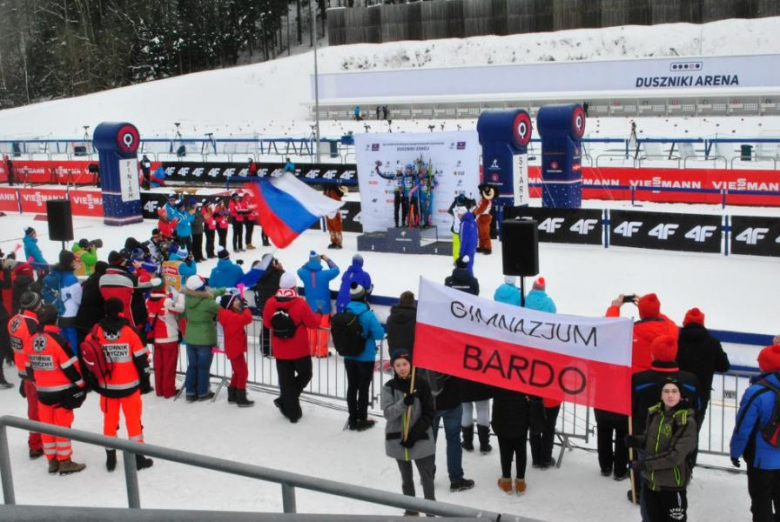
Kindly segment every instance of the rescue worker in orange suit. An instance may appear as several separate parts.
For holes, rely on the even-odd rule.
[[[24,352],[24,346],[34,334],[39,331],[39,325],[37,313],[42,305],[42,300],[39,294],[32,292],[25,292],[20,299],[21,311],[8,322],[8,329],[11,347],[14,354],[14,360],[21,380],[19,391],[22,397],[27,399],[28,407],[28,420],[39,421],[38,408],[38,398],[35,383],[27,373],[28,360]],[[30,459],[37,459],[44,454],[40,433],[30,432],[28,439],[29,455]]]
[[[340,211],[336,211],[333,216],[326,216],[326,222],[328,231],[330,235],[331,244],[327,247],[330,249],[342,249],[342,245],[343,239],[342,234],[343,230],[342,217]],[[340,202],[343,196],[347,191],[346,187],[335,185],[329,185],[324,189],[324,194],[330,198]]]
[[[490,228],[492,220],[491,212],[492,206],[492,202],[496,195],[495,187],[485,184],[480,184],[478,187],[481,197],[473,213],[476,217],[478,232],[478,247],[476,251],[489,256],[492,252],[492,244],[490,234]]]
[[[66,339],[60,335],[60,329],[56,326],[57,316],[56,308],[51,305],[43,305],[38,312],[38,318],[41,329],[30,338],[23,348],[27,359],[27,375],[34,380],[37,389],[39,418],[41,422],[65,428],[70,428],[74,419],[73,410],[81,406],[86,397],[86,386],[82,376],[79,362]],[[82,471],[87,465],[72,461],[72,447],[70,439],[41,434],[44,452],[48,461],[48,472],[64,475]]]
[[[135,329],[125,316],[123,302],[116,298],[109,298],[105,304],[105,317],[96,325],[91,334],[92,338],[100,344],[107,359],[111,361],[111,372],[106,377],[95,375],[96,391],[101,395],[100,404],[104,417],[103,435],[116,438],[119,426],[120,407],[124,415],[129,440],[144,443],[141,418],[142,412],[142,403],[141,394],[151,392],[148,358],[148,349]],[[136,468],[140,470],[153,466],[153,460],[136,453]],[[106,468],[110,471],[114,471],[116,464],[116,449],[107,449]]]

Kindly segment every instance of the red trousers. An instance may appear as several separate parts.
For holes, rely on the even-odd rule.
[[[248,378],[248,368],[246,360],[243,354],[231,360],[230,361],[233,371],[229,386],[241,390],[246,389],[246,385]]]
[[[157,396],[161,396],[167,398],[173,397],[176,393],[176,383],[175,378],[179,352],[179,342],[158,343],[154,343],[153,357],[155,384],[155,391]]]
[[[322,314],[321,319],[320,327],[308,329],[308,333],[310,350],[311,355],[315,357],[328,357],[328,347],[329,329],[331,325],[331,318],[329,314]]]
[[[24,389],[28,406],[28,419],[34,421],[39,421],[37,390],[34,382],[29,379],[24,379]],[[42,449],[42,445],[41,434],[32,432],[29,432],[28,445],[30,450],[38,450]]]
[[[124,416],[129,440],[139,442],[144,442],[143,435],[143,430],[141,421],[142,409],[141,391],[137,390],[128,397],[118,398],[100,397],[101,410],[104,414],[104,427],[103,432],[105,436],[112,437],[116,437],[118,432],[120,407]]]
[[[74,419],[74,415],[73,411],[59,406],[48,406],[39,402],[38,407],[38,414],[40,422],[42,422],[66,428],[70,428]],[[45,434],[41,434],[42,442],[45,456],[49,460],[66,460],[71,459],[72,451],[71,441],[65,438],[55,437]]]

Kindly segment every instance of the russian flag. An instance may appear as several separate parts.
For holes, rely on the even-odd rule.
[[[257,207],[258,221],[265,233],[277,248],[285,248],[313,224],[322,217],[336,213],[344,203],[332,199],[311,188],[289,172],[277,178],[260,180],[254,183],[246,183],[243,188],[251,194]]]

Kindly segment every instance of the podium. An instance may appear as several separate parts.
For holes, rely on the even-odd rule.
[[[367,252],[373,251],[378,252],[406,254],[413,254],[452,255],[452,241],[439,241],[436,227],[421,228],[390,228],[385,232],[366,233],[358,236],[357,241],[358,251]]]

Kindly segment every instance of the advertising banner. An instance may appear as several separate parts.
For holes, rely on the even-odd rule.
[[[102,192],[97,190],[93,191],[77,191],[71,190],[69,194],[73,215],[78,216],[103,217],[104,213]]]
[[[67,191],[55,189],[19,189],[20,197],[21,209],[23,213],[32,213],[47,214],[46,201],[57,199],[67,199]]]
[[[763,256],[780,257],[780,218],[739,216],[732,216],[731,221],[730,248],[732,253],[737,254]]]
[[[722,220],[721,216],[613,210],[610,213],[610,245],[615,246],[710,253],[720,253],[722,241]]]
[[[434,184],[431,209],[432,224],[438,228],[440,234],[445,234],[449,229],[452,219],[447,211],[456,196],[461,193],[478,200],[479,168],[480,149],[477,132],[472,131],[463,132],[363,134],[355,135],[358,178],[362,209],[361,220],[364,232],[384,231],[395,226],[394,215],[394,195],[396,188],[406,183],[417,184],[417,176],[405,176],[406,180],[396,176],[399,171],[407,171],[410,164],[413,168],[418,162],[432,169]]]
[[[187,184],[202,185],[216,184],[225,185],[229,182],[239,184],[255,179],[255,175],[250,177],[248,164],[242,163],[163,162],[162,166],[166,173],[165,184],[174,186]],[[347,186],[357,186],[356,166],[352,164],[333,164],[329,163],[315,164],[296,165],[295,175],[300,180],[310,184],[341,184]],[[276,177],[281,176],[285,163],[269,163],[263,162],[258,164],[257,177]]]
[[[95,175],[88,170],[90,164],[97,164],[97,161],[73,161],[23,160],[13,159],[14,179],[16,183],[51,183],[85,185],[95,183]],[[0,181],[8,181],[7,165],[4,161],[0,161]]]
[[[579,244],[601,245],[603,233],[602,222],[602,211],[594,209],[566,209],[519,207],[504,208],[504,219],[523,218],[535,219],[539,224],[539,242],[545,242]]]
[[[118,159],[119,176],[121,197],[123,202],[138,201],[140,198],[139,173],[138,161],[135,157],[128,159]]]
[[[545,313],[484,299],[421,279],[413,359],[416,366],[486,384],[556,400],[571,402],[623,414],[631,414],[631,373],[633,324],[629,318],[595,318]]]
[[[13,188],[0,188],[0,211],[11,212],[19,212],[20,208],[19,195],[17,189]]]

